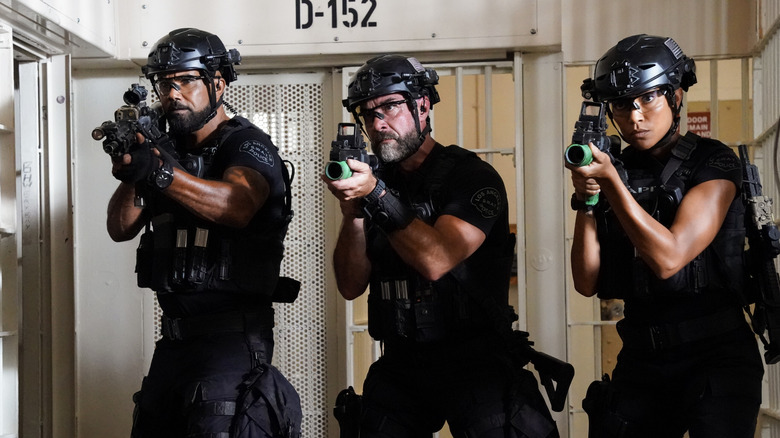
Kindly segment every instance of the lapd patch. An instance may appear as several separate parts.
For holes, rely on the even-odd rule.
[[[239,151],[249,154],[259,162],[272,167],[274,166],[274,157],[270,150],[262,143],[256,140],[247,140],[239,146]]]
[[[479,189],[472,197],[471,202],[484,218],[492,218],[498,216],[498,215],[502,208],[502,202],[500,193],[497,189],[490,187]]]
[[[718,169],[727,172],[735,169],[740,168],[741,164],[737,157],[732,154],[720,154],[709,159],[707,165],[710,167]]]

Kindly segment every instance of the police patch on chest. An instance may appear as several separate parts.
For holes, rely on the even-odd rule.
[[[274,160],[273,155],[269,149],[262,143],[256,140],[247,140],[239,146],[239,151],[249,154],[259,162],[272,167],[274,166]]]
[[[502,207],[502,202],[500,193],[497,189],[490,187],[479,189],[472,197],[471,202],[484,218],[492,218],[498,216]]]
[[[732,154],[724,154],[709,158],[707,165],[710,167],[718,169],[724,171],[730,171],[739,168],[741,164],[736,156]]]

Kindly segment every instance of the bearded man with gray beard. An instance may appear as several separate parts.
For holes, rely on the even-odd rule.
[[[431,137],[430,110],[439,100],[436,71],[422,66],[416,58],[399,55],[384,55],[369,60],[356,73],[343,104],[365,130],[380,164],[376,172],[360,160],[347,160],[352,176],[338,180],[322,179],[340,202],[343,219],[333,258],[338,290],[349,301],[363,294],[368,286],[368,327],[370,335],[383,343],[384,355],[370,367],[365,383],[359,422],[361,438],[414,438],[428,436],[442,428],[446,420],[454,437],[506,438],[517,437],[558,437],[558,432],[532,374],[511,361],[501,331],[511,329],[508,289],[514,250],[514,235],[509,231],[506,189],[498,173],[475,154],[457,146],[442,146]],[[506,326],[496,327],[496,313],[506,318]]]

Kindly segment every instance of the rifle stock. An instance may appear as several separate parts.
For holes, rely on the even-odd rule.
[[[531,349],[531,355],[530,360],[539,375],[541,383],[545,389],[549,398],[551,407],[554,411],[559,412],[563,410],[568,391],[574,376],[574,368],[571,364],[567,363],[545,353]]]

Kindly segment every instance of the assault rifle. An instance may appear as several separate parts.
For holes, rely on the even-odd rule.
[[[757,167],[750,163],[746,145],[739,145],[738,149],[743,171],[742,194],[743,201],[746,207],[745,220],[748,247],[746,251],[746,283],[744,289],[750,295],[745,304],[747,312],[750,316],[754,332],[758,335],[765,347],[765,362],[770,365],[780,361],[780,292],[780,283],[774,262],[780,251],[780,232],[774,222],[772,211],[772,198],[762,195],[762,187]],[[752,313],[746,305],[755,302],[755,307]]]
[[[138,84],[133,84],[123,95],[124,105],[115,111],[114,121],[106,121],[92,131],[92,138],[97,141],[103,140],[103,150],[113,157],[119,157],[130,152],[131,148],[137,146],[136,133],[141,133],[146,139],[155,144],[170,141],[165,133],[161,131],[160,127],[163,110],[159,102],[147,106],[146,99],[148,93],[144,87]]]
[[[349,123],[339,123],[337,131],[337,139],[332,142],[332,148],[330,154],[330,161],[326,164],[325,173],[328,178],[332,180],[346,179],[352,176],[352,172],[346,162],[347,159],[355,159],[367,163],[371,167],[372,171],[376,171],[378,167],[378,158],[374,155],[370,155],[366,150],[366,144],[361,133],[361,129],[359,124]]]
[[[606,108],[604,103],[600,102],[583,101],[579,118],[575,124],[575,128],[572,138],[572,144],[565,149],[564,158],[570,164],[580,167],[589,165],[593,158],[589,143],[591,143],[600,150],[608,155],[614,163],[616,157],[620,152],[621,143],[619,137],[607,135]],[[584,204],[592,206],[598,202],[598,195],[592,195]]]

